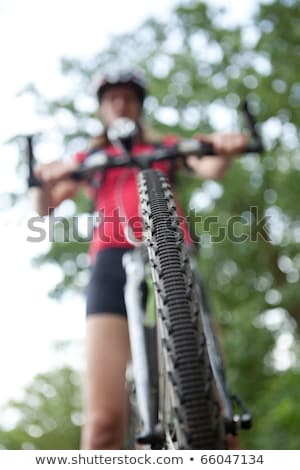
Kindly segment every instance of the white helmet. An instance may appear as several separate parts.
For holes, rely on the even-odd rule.
[[[93,81],[93,87],[97,96],[99,103],[101,102],[104,92],[111,87],[122,84],[126,84],[133,86],[141,102],[143,102],[147,93],[147,88],[145,79],[143,75],[138,71],[131,71],[133,72],[109,73],[105,73],[97,76]]]

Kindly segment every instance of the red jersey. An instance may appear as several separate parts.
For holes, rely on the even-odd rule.
[[[90,248],[90,252],[92,259],[99,250],[110,247],[132,247],[134,243],[130,243],[131,238],[125,234],[128,223],[131,228],[136,239],[142,240],[142,222],[140,213],[137,180],[139,169],[132,167],[124,167],[122,168],[110,168],[101,173],[95,175],[96,188],[91,187],[94,200],[94,207],[97,214],[97,224],[94,230],[93,239]],[[154,162],[152,168],[158,169],[170,180],[172,168],[172,163],[169,159],[168,161]],[[132,150],[133,155],[141,155],[154,151],[156,147],[152,144],[142,143],[134,146]],[[183,214],[177,203],[177,212],[181,220],[181,227],[183,231],[186,243],[193,243],[186,224],[183,219]],[[109,146],[103,149],[109,156],[115,157],[123,153],[119,148],[113,146]],[[81,152],[75,155],[76,161],[82,163],[88,156],[88,152]],[[174,138],[168,139],[162,144],[167,146],[174,143]]]

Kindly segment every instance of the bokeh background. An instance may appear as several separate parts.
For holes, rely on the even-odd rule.
[[[31,242],[28,221],[35,216],[28,200],[26,184],[27,170],[23,139],[18,136],[28,133],[41,133],[36,142],[37,161],[46,162],[58,158],[69,158],[88,144],[90,138],[101,131],[91,85],[91,77],[98,71],[117,68],[138,67],[144,70],[149,82],[150,92],[145,104],[145,122],[162,135],[174,133],[187,137],[199,132],[234,131],[246,127],[239,109],[246,97],[258,122],[266,150],[263,155],[248,155],[237,161],[223,181],[204,181],[182,174],[178,179],[178,192],[186,211],[197,216],[195,228],[201,244],[199,262],[207,283],[220,329],[231,388],[246,401],[254,416],[254,429],[241,434],[242,445],[249,449],[300,449],[300,411],[298,406],[300,297],[299,292],[300,252],[299,177],[300,31],[298,25],[300,6],[298,0],[249,0],[244,2],[213,0],[111,1],[107,3],[94,0],[79,2],[1,0],[0,35],[2,66],[0,94],[1,127],[0,132],[2,170],[0,175],[1,267],[0,362],[1,385],[0,398],[0,449],[78,449],[81,420],[81,375],[84,359],[84,290],[88,277],[88,265],[86,236],[89,203],[83,194],[63,204],[56,213],[72,220],[78,217],[82,243],[63,242],[62,224],[56,224],[55,241]],[[243,243],[233,238],[230,222],[236,220],[234,236],[247,238]],[[212,215],[219,221],[209,228],[204,220]],[[226,234],[222,241],[216,239],[221,230]],[[46,219],[42,225],[47,231],[50,222]]]

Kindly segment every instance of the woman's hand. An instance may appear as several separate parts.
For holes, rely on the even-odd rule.
[[[202,142],[210,143],[214,146],[215,155],[201,158],[191,155],[187,160],[188,166],[198,175],[205,178],[214,179],[218,179],[222,178],[229,167],[234,157],[243,152],[247,149],[248,140],[246,135],[241,133],[232,133],[222,134],[216,133],[218,134],[204,135],[197,135],[196,138]]]
[[[51,162],[47,164],[42,165],[34,169],[34,174],[42,184],[42,186],[47,186],[51,187],[67,178],[69,174],[77,168],[78,168],[78,164],[74,162],[65,162],[57,160]]]
[[[235,156],[243,152],[246,148],[248,143],[248,139],[246,135],[242,133],[215,133],[217,134],[205,135],[197,135],[196,138],[202,142],[211,143],[213,146],[217,155],[224,156]]]
[[[35,168],[34,173],[42,185],[40,188],[31,188],[30,191],[33,205],[36,211],[41,215],[47,215],[64,200],[73,197],[79,188],[80,183],[67,178],[72,171],[78,168],[78,163],[72,162],[53,161],[53,162],[39,166],[40,167]]]

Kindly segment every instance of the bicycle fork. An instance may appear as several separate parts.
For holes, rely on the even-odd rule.
[[[144,313],[141,288],[142,283],[145,279],[143,254],[141,250],[136,248],[127,252],[123,256],[123,265],[126,275],[126,281],[124,289],[124,295],[127,313],[133,372],[136,389],[137,403],[143,428],[137,437],[137,443],[144,444],[154,445],[160,443],[162,438],[154,422],[151,404],[151,394],[150,389],[151,383],[144,324],[143,323]]]
[[[222,405],[223,409],[226,431],[234,435],[237,435],[239,429],[249,429],[252,425],[252,417],[245,403],[236,395],[231,395],[226,379],[222,356],[214,329],[210,307],[202,278],[198,270],[195,258],[191,256],[191,265],[194,277],[199,290],[198,291],[200,306],[201,318],[207,343],[207,346],[214,377]],[[235,413],[233,408],[234,406],[239,408],[239,413]]]

